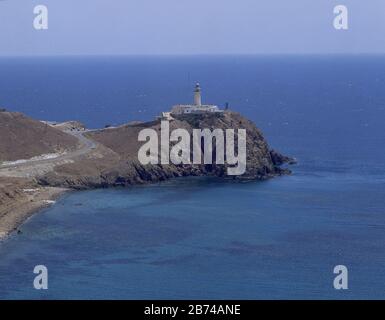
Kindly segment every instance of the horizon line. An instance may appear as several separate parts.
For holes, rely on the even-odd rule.
[[[0,58],[36,58],[43,57],[41,58],[50,57],[192,57],[215,56],[225,56],[229,57],[234,56],[369,56],[367,55],[376,56],[380,56],[385,55],[385,52],[361,52],[357,53],[347,52],[341,52],[337,53],[333,52],[318,53],[314,52],[304,53],[284,52],[282,53],[276,52],[272,53],[196,53],[192,54],[186,53],[160,53],[155,54],[151,53],[123,54],[88,54],[84,53],[78,54],[18,54],[11,55],[9,54],[0,54]]]

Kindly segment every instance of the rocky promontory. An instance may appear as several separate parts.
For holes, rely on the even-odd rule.
[[[293,159],[271,149],[260,131],[255,124],[238,113],[227,111],[226,112],[183,115],[175,116],[169,123],[170,130],[183,129],[190,135],[194,129],[224,129],[245,129],[247,134],[246,143],[246,169],[243,175],[231,176],[227,175],[227,164],[156,164],[141,164],[138,159],[138,151],[143,144],[138,139],[139,132],[144,129],[151,129],[161,132],[161,119],[148,122],[133,122],[117,127],[110,127],[98,130],[87,130],[78,122],[72,121],[61,124],[34,120],[20,113],[0,112],[0,119],[2,138],[0,142],[0,239],[14,230],[37,209],[54,203],[55,198],[66,190],[73,190],[135,185],[163,181],[171,178],[191,176],[208,176],[239,180],[262,180],[290,173],[289,169],[281,167],[286,163],[292,163]]]
[[[55,170],[37,178],[39,183],[44,185],[66,187],[78,189],[114,186],[125,186],[165,180],[171,178],[185,176],[211,176],[229,178],[226,173],[226,165],[176,165],[172,164],[164,165],[142,165],[137,158],[139,148],[143,143],[138,141],[138,134],[143,129],[150,128],[160,132],[160,121],[130,124],[118,127],[92,131],[84,135],[99,144],[99,155],[92,157],[86,157],[75,162],[56,167]],[[270,149],[260,130],[252,122],[235,112],[226,112],[218,114],[201,114],[177,116],[170,124],[170,130],[182,128],[190,132],[194,129],[205,128],[212,130],[217,129],[246,129],[247,135],[247,163],[245,175],[230,177],[234,179],[256,179],[261,180],[284,174],[291,173],[288,169],[281,168],[282,164],[294,161],[290,158],[282,155],[275,151]]]

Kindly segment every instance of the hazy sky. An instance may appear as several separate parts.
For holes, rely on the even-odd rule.
[[[174,54],[303,53],[385,53],[385,0],[340,0],[155,0],[0,0],[0,55],[92,54]],[[49,29],[37,31],[33,27],[33,8],[40,3],[46,5],[49,10]],[[349,8],[349,30],[335,30],[333,26],[333,8],[341,3]]]

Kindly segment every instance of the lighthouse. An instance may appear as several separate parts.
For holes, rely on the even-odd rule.
[[[199,83],[196,83],[195,89],[194,92],[194,105],[199,106],[203,105],[202,104],[201,97],[201,89]]]
[[[217,105],[203,104],[202,106],[201,93],[201,88],[199,83],[196,83],[194,91],[194,100],[193,104],[188,104],[186,105],[182,104],[174,105],[171,110],[170,113],[171,115],[186,114],[200,114],[209,112],[210,113],[216,113],[223,112],[223,110],[220,110]]]

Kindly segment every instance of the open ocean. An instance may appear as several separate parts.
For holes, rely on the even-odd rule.
[[[293,174],[261,182],[232,182],[202,178],[181,178],[150,186],[78,192],[64,195],[53,207],[41,211],[21,226],[22,234],[15,235],[0,244],[0,298],[49,298],[194,299],[346,299],[385,299],[385,56],[269,56],[136,57],[0,58],[0,106],[43,120],[79,120],[93,128],[124,123],[134,120],[149,120],[174,104],[191,102],[194,81],[201,82],[204,102],[224,105],[227,101],[232,109],[238,111],[256,123],[272,147],[287,155],[296,157],[299,163],[292,167]],[[33,287],[33,267],[40,264],[47,265],[49,274],[49,290],[36,291]],[[349,271],[349,290],[334,290],[333,267],[345,264]]]

